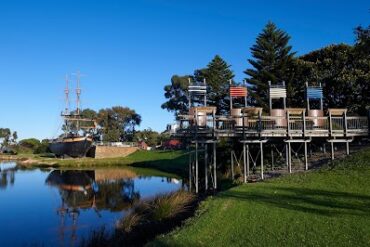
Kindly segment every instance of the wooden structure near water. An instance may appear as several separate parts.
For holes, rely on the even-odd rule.
[[[180,138],[190,139],[195,146],[194,154],[189,163],[189,172],[190,188],[195,184],[195,192],[199,193],[199,154],[204,153],[204,173],[205,191],[209,188],[209,177],[212,181],[212,188],[217,190],[217,158],[216,146],[220,139],[224,138],[236,141],[242,145],[242,157],[243,179],[246,183],[250,177],[251,162],[255,170],[259,159],[260,173],[260,179],[264,179],[264,146],[271,145],[271,153],[272,165],[274,165],[274,159],[275,151],[281,155],[285,152],[285,161],[288,172],[292,173],[292,153],[297,156],[298,150],[303,148],[303,157],[304,169],[308,170],[308,144],[313,141],[321,143],[325,149],[325,143],[329,143],[331,148],[331,159],[335,159],[335,144],[343,142],[346,146],[346,153],[349,154],[350,143],[356,138],[367,137],[369,133],[369,116],[349,116],[346,109],[323,109],[323,95],[321,86],[309,86],[306,82],[306,108],[287,108],[286,103],[287,91],[284,83],[277,85],[269,85],[269,105],[270,109],[268,114],[264,114],[261,107],[247,107],[247,87],[233,87],[230,81],[230,113],[226,115],[216,115],[217,107],[207,106],[207,87],[205,82],[201,85],[192,85],[189,79],[189,113],[185,115],[178,115],[179,127],[175,135]],[[234,109],[232,99],[236,97],[244,98],[244,107]],[[234,163],[237,162],[234,150],[231,150],[231,172],[234,177]],[[198,97],[198,102],[204,102],[203,105],[194,106],[194,97]],[[258,150],[257,155],[253,156],[249,149],[252,147]],[[313,101],[318,101],[318,109],[312,109]],[[272,108],[276,101],[280,104],[281,108]],[[209,160],[209,154],[213,157]],[[204,100],[199,100],[200,96]]]

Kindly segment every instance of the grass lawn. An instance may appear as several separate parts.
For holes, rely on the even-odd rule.
[[[220,193],[216,196],[205,200],[200,206],[196,216],[187,221],[185,226],[167,235],[159,237],[148,246],[370,246],[370,148],[317,171],[290,175],[261,183],[242,185]]]

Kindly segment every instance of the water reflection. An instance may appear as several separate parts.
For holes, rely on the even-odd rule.
[[[60,238],[64,240],[64,233],[66,217],[70,218],[72,223],[71,228],[71,240],[77,240],[77,224],[81,209],[92,209],[100,219],[102,217],[99,210],[121,211],[130,208],[134,203],[140,199],[140,193],[135,190],[133,177],[137,175],[127,170],[83,170],[55,170],[50,173],[46,179],[46,184],[50,186],[57,187],[61,198],[61,206],[57,209],[57,213],[60,217],[61,221],[60,230]]]
[[[0,246],[26,246],[30,245],[43,246],[77,246],[82,237],[87,237],[91,230],[104,226],[108,229],[112,229],[116,220],[122,217],[137,201],[154,196],[159,193],[171,192],[180,189],[184,186],[181,180],[166,177],[142,175],[141,170],[116,168],[89,170],[54,170],[26,169],[18,167],[13,163],[0,163],[0,211],[7,214],[0,214]],[[20,232],[19,229],[28,229]]]
[[[5,188],[9,185],[14,185],[15,179],[15,173],[17,169],[17,168],[16,164],[12,163],[0,163],[0,189],[7,189]]]
[[[124,177],[112,179],[108,177],[104,177],[103,171],[98,171],[90,170],[86,171],[72,170],[54,170],[47,176],[46,185],[57,187],[63,202],[70,208],[92,208],[97,211],[100,209],[107,209],[113,211],[120,211],[128,208],[136,201],[140,198],[140,193],[135,191],[134,180],[128,177]]]

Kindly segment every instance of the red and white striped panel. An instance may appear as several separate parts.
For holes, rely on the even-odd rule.
[[[247,95],[247,88],[245,87],[240,87],[242,86],[236,87],[238,86],[232,86],[234,87],[230,87],[230,96],[233,97],[246,97]]]

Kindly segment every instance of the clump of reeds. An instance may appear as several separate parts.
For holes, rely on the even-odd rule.
[[[191,206],[195,200],[195,196],[189,192],[181,191],[171,193],[167,194],[161,194],[155,197],[151,200],[141,202],[134,206],[131,212],[122,219],[117,222],[117,228],[126,232],[132,231],[136,226],[146,224],[151,224],[156,222],[160,222],[166,220],[176,217],[180,214],[185,213]]]

